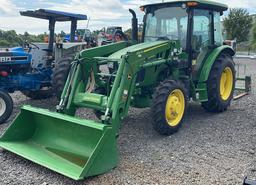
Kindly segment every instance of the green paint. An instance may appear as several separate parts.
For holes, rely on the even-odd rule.
[[[117,157],[116,140],[113,136],[112,127],[98,123],[93,121],[85,120],[68,116],[58,113],[50,112],[47,110],[35,108],[28,106],[24,106],[21,110],[21,112],[5,133],[0,140],[0,146],[8,150],[34,162],[73,179],[78,180],[88,176],[96,175],[107,171],[115,166],[117,161]],[[93,167],[95,163],[102,164],[97,166],[97,168]]]
[[[222,52],[225,50],[227,52],[232,54],[232,56],[235,54],[231,47],[227,46],[228,45],[225,45],[221,46],[213,50],[207,58],[203,64],[203,66],[201,70],[198,74],[199,74],[199,79],[198,77],[199,82],[206,82],[208,79],[210,72],[212,68],[212,66],[217,58],[220,54]]]
[[[174,79],[183,81],[190,92],[190,97],[199,102],[208,100],[207,88],[206,83],[213,64],[216,59],[222,51],[233,52],[229,46],[222,46],[214,49],[203,63],[194,80],[192,76],[189,63],[189,54],[181,50],[180,41],[158,41],[133,45],[123,42],[108,45],[85,50],[79,53],[76,57],[73,63],[56,112],[51,112],[47,110],[24,106],[20,113],[0,139],[0,146],[5,149],[66,176],[76,180],[104,173],[117,166],[119,158],[117,146],[117,137],[122,120],[126,117],[131,106],[140,108],[149,107],[151,104],[153,94],[157,86],[166,79]],[[96,110],[100,110],[103,114],[100,121],[85,120],[77,118],[75,114],[77,109],[82,107]],[[91,76],[95,79],[96,87],[104,89],[106,93],[100,94],[85,92]],[[215,9],[227,9],[224,5],[201,0],[194,0],[202,6],[206,4]],[[115,72],[108,74],[100,71],[101,65],[110,64],[117,67],[112,69]],[[174,1],[177,2],[189,2],[187,1]]]

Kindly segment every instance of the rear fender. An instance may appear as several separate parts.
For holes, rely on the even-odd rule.
[[[197,80],[198,82],[196,89],[193,94],[194,99],[201,102],[205,102],[208,101],[207,82],[208,79],[212,68],[214,63],[221,53],[226,53],[230,55],[230,56],[234,56],[235,54],[235,52],[230,46],[224,45],[214,49],[207,58],[204,62],[203,66],[199,72]],[[196,94],[194,93],[198,93],[198,95]]]
[[[203,83],[207,81],[211,71],[213,65],[215,61],[219,56],[222,53],[226,53],[230,55],[230,56],[234,56],[235,54],[235,52],[230,46],[224,45],[213,50],[210,55],[209,55],[205,61],[201,70],[199,73],[198,83]]]

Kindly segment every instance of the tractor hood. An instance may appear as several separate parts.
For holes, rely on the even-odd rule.
[[[122,57],[124,55],[129,52],[134,52],[145,49],[153,48],[159,46],[163,45],[161,44],[166,44],[170,42],[171,41],[157,41],[153,42],[144,43],[133,45],[118,51],[119,52],[116,52],[109,56],[109,58],[118,59]]]
[[[23,48],[19,47],[16,47],[8,49],[1,51],[0,52],[0,65],[19,65],[30,64],[32,58],[31,54],[27,53]]]

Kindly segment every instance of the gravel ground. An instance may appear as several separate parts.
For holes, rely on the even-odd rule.
[[[205,112],[199,105],[194,103],[189,105],[188,114],[185,123],[180,131],[175,135],[168,137],[159,136],[151,127],[149,113],[149,109],[131,109],[129,115],[123,123],[119,139],[119,146],[121,159],[118,167],[105,174],[82,181],[76,182],[6,151],[0,151],[0,184],[54,184],[58,185],[63,184],[205,184],[242,184],[244,176],[249,176],[251,179],[256,177],[256,107],[256,87],[254,83],[252,94],[232,103],[231,109],[221,114],[213,114]],[[19,111],[19,106],[23,104],[30,104],[41,107],[53,109],[57,103],[56,98],[40,101],[31,100],[19,93],[14,93],[13,97],[15,104],[14,114],[10,119],[11,121]],[[256,60],[239,59],[241,63],[248,65],[247,72],[253,75],[253,81],[256,80]],[[2,133],[10,123],[10,120],[8,123],[0,126],[0,133]],[[90,117],[93,117],[90,112],[83,112],[79,114],[86,114]]]

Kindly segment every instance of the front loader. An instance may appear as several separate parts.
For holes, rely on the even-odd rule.
[[[118,160],[117,136],[122,120],[127,116],[129,107],[143,108],[151,106],[153,128],[162,135],[170,135],[178,131],[185,117],[188,101],[193,100],[202,104],[203,109],[213,112],[221,112],[227,110],[233,97],[235,82],[235,72],[232,56],[236,53],[228,46],[223,44],[220,26],[220,15],[228,9],[226,5],[201,0],[189,1],[184,0],[154,4],[142,6],[141,10],[145,12],[142,44],[137,44],[137,19],[134,11],[130,10],[133,15],[133,43],[121,42],[82,51],[78,54],[72,64],[59,104],[54,112],[29,106],[24,106],[20,113],[0,139],[0,146],[5,149],[66,176],[76,180],[104,173],[117,166]],[[77,108],[86,108],[93,109],[99,120],[86,120],[75,116]]]

